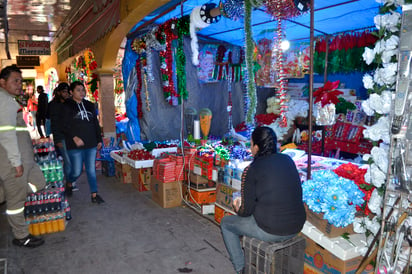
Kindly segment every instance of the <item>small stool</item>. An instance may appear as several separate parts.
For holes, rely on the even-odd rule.
[[[245,274],[271,274],[280,273],[284,274],[288,273],[299,274],[303,273],[304,265],[304,258],[306,243],[305,239],[299,235],[286,241],[275,243],[266,242],[253,238],[243,236],[242,245],[244,249],[245,259]]]

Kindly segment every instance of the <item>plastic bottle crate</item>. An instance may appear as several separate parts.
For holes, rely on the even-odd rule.
[[[245,259],[245,274],[259,274],[292,273],[298,274],[299,273],[303,273],[304,267],[304,259],[306,243],[305,239],[299,235],[291,239],[277,243],[271,243],[262,241],[255,238],[251,238],[243,235],[242,244],[244,249]]]

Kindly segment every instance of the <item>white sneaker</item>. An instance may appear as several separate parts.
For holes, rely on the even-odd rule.
[[[72,182],[72,191],[74,192],[75,191],[79,191],[79,187],[78,189],[77,184],[76,182]]]

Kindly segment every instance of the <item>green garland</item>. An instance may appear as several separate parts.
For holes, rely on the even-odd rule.
[[[189,16],[186,16],[181,18],[181,19],[177,21],[178,41],[178,45],[176,49],[176,64],[177,84],[177,88],[179,96],[178,99],[179,104],[181,104],[182,100],[187,100],[188,96],[188,92],[186,88],[186,69],[185,71],[186,57],[183,48],[183,39],[186,34],[187,36],[189,32],[190,18]]]
[[[247,81],[247,94],[249,98],[249,104],[246,103],[245,105],[247,108],[246,121],[249,125],[253,124],[255,115],[257,102],[256,101],[256,90],[254,73],[253,68],[253,57],[254,45],[252,37],[251,19],[252,13],[252,6],[249,0],[245,0],[244,4],[245,6],[244,26],[245,32],[245,37],[246,53],[245,51],[246,59],[246,64],[248,76]]]

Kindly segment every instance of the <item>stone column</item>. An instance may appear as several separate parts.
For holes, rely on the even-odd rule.
[[[116,137],[115,111],[114,100],[114,81],[112,73],[101,73],[100,71],[99,76],[100,81],[99,86],[99,113],[100,123],[103,129],[104,137]]]

